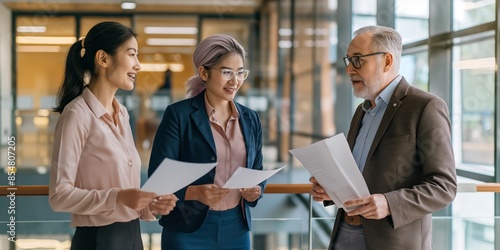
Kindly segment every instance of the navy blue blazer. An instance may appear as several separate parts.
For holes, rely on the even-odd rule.
[[[165,158],[194,163],[208,163],[217,162],[216,148],[206,111],[204,98],[205,90],[197,96],[171,104],[166,109],[164,115],[156,133],[152,149],[148,172],[148,177],[152,174],[163,160]],[[159,224],[170,231],[187,233],[196,231],[205,221],[209,208],[208,206],[198,201],[184,200],[187,186],[174,194],[180,199],[171,214],[161,217]],[[235,102],[237,109],[240,114],[239,121],[245,143],[247,154],[246,168],[262,170],[262,128],[257,112]],[[248,229],[251,229],[251,217],[249,207],[254,207],[258,201],[248,202],[243,199],[242,208]],[[215,168],[191,184],[192,185],[213,184],[215,175]],[[265,182],[259,184],[263,193],[265,187]]]

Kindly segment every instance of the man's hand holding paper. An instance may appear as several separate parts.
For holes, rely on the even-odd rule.
[[[313,198],[313,200],[320,202],[326,201],[330,201],[332,200],[321,185],[318,183],[315,177],[311,177],[309,180],[312,184],[313,182],[313,187],[310,194]]]
[[[345,202],[356,199],[370,196],[367,186],[358,168],[343,133],[332,137],[315,143],[305,147],[291,150],[290,151],[314,177],[315,183],[312,192],[313,198],[318,201],[325,200],[329,197],[338,207],[343,208],[347,211],[351,211],[357,207],[344,206]]]
[[[348,213],[349,216],[360,215],[367,219],[381,219],[386,217],[391,214],[386,197],[382,194],[374,194],[369,196],[355,199],[348,201],[344,202],[344,207],[351,207],[356,208]]]

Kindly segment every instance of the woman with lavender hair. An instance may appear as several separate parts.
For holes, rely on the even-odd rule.
[[[235,96],[250,72],[244,68],[245,50],[233,37],[225,35],[214,35],[205,39],[196,47],[193,58],[196,74],[186,82],[188,99],[173,104],[167,107],[156,134],[152,150],[148,173],[152,174],[164,158],[168,158],[186,162],[205,163],[217,162],[216,167],[209,173],[174,194],[180,199],[172,212],[159,220],[163,227],[162,238],[162,249],[190,249],[250,249],[250,239],[251,217],[249,207],[254,207],[262,196],[265,186],[265,182],[251,188],[243,189],[227,189],[221,188],[238,167],[262,170],[262,130],[260,121],[256,112],[234,101]]]

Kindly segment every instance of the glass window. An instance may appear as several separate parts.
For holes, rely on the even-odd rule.
[[[354,0],[352,3],[352,30],[353,32],[362,27],[369,25],[376,25],[377,23],[376,17],[377,7],[377,0]],[[362,98],[353,97],[351,106],[353,114],[357,107],[357,106],[364,101]]]
[[[406,80],[411,84],[423,90],[428,91],[429,72],[428,61],[428,51],[425,49],[424,51],[410,54],[403,55],[401,59],[400,70],[400,74],[405,77]]]
[[[453,47],[453,127],[453,135],[457,165],[458,167],[485,174],[493,175],[494,153],[494,139],[495,81],[495,59],[494,50],[488,50],[483,48],[491,48],[495,47],[495,42],[493,38],[488,38],[483,40],[466,43],[459,45]],[[456,42],[460,42],[465,39],[456,39]]]
[[[75,26],[75,17],[46,17],[42,19],[37,19],[32,16],[18,16],[16,20],[16,30],[17,84],[16,123],[18,135],[17,139],[18,147],[23,149],[18,158],[18,165],[23,167],[48,166],[50,161],[53,137],[58,114],[50,110],[56,106],[56,95],[63,77],[66,54],[69,46],[76,41]]]
[[[197,23],[198,18],[194,16],[175,17],[153,16],[145,16],[141,15],[135,17],[134,22],[135,31],[138,35],[137,39],[139,48],[139,58],[142,68],[137,75],[136,84],[132,97],[136,104],[129,108],[129,114],[132,110],[136,119],[135,126],[135,136],[137,148],[142,158],[142,166],[147,166],[149,162],[150,151],[157,128],[167,106],[171,103],[185,98],[185,88],[184,84],[195,72],[192,60],[192,54],[197,43],[198,28]]]
[[[400,0],[396,0],[396,4],[395,11],[396,9],[395,29],[402,35],[403,43],[409,43],[428,38],[429,36],[429,1]]]
[[[495,21],[495,0],[453,0],[453,29],[458,30],[467,28],[481,24],[490,22]]]
[[[453,202],[452,208],[453,221],[452,225],[453,229],[453,249],[480,249],[484,250],[489,249],[495,249],[493,238],[494,240],[495,230],[494,225],[496,220],[495,213],[495,193],[489,192],[458,192]],[[476,180],[458,176],[457,180],[459,184],[478,184],[483,183]],[[460,235],[462,237],[456,237]]]
[[[329,37],[322,34],[314,34],[313,25],[314,19],[309,17],[314,17],[313,1],[303,1],[301,7],[296,9],[296,15],[295,26],[298,31],[295,37],[298,46],[294,48],[293,71],[295,75],[295,83],[294,88],[291,93],[294,94],[294,105],[295,109],[293,114],[295,131],[292,132],[298,131],[311,134],[315,131],[319,134],[321,130],[315,130],[316,125],[321,127],[321,119],[313,123],[314,102],[313,97],[315,84],[314,79],[314,66],[315,62],[313,62],[316,45],[314,39],[323,40]],[[293,143],[292,148],[294,148],[311,143],[310,138],[298,136],[293,138]]]
[[[338,36],[338,31],[337,22],[331,22],[329,26],[330,37],[329,39],[330,45],[330,49],[329,56],[330,56],[329,60],[331,63],[335,63],[337,60],[337,53],[338,43],[338,39],[337,34]]]
[[[377,0],[354,0],[352,3],[352,30],[354,31],[364,26],[371,25],[376,25],[377,21],[376,18],[377,4]]]

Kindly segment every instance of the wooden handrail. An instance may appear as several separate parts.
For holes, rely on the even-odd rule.
[[[476,191],[479,192],[500,192],[500,183],[483,183],[479,184],[476,184]]]
[[[310,192],[312,188],[312,184],[267,184],[264,193],[275,194],[279,193],[288,194],[301,194],[308,193]]]
[[[24,186],[0,186],[0,196],[6,196],[11,195],[15,193],[15,196],[48,196],[48,185],[26,185]],[[306,184],[267,184],[266,188],[264,193],[271,194],[304,194],[309,193],[313,185],[308,183]],[[467,189],[467,192],[493,192],[500,193],[500,183],[482,183],[478,184],[464,184],[467,185],[475,185],[475,190]]]
[[[0,195],[2,196],[6,196],[14,194],[16,196],[47,196],[48,194],[48,186],[46,185],[26,185],[24,186],[0,186]]]

